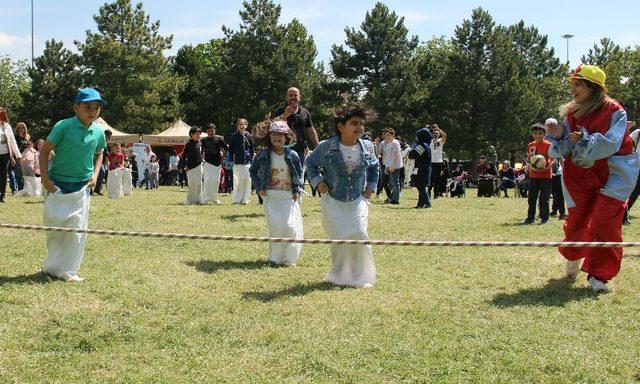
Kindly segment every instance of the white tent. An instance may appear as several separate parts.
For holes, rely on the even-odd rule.
[[[143,142],[155,146],[164,146],[183,145],[187,143],[189,139],[189,131],[191,127],[180,119],[164,131],[155,135],[143,135]],[[203,133],[200,138],[205,138],[207,133]]]
[[[102,117],[98,117],[95,121],[95,123],[105,130],[108,129],[113,133],[108,143],[135,143],[139,141],[139,134],[128,134],[117,130],[108,124]]]

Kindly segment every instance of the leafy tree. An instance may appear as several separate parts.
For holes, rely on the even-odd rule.
[[[449,48],[441,42],[433,41],[421,53],[421,74],[435,74],[433,80],[423,80],[430,87],[429,96],[425,104],[431,104],[430,117],[447,129],[450,139],[447,152],[457,158],[475,158],[492,144],[503,157],[511,157],[521,153],[529,136],[529,126],[555,114],[561,102],[562,88],[561,78],[566,70],[554,56],[552,49],[548,48],[546,36],[541,36],[535,27],[526,27],[523,22],[507,27],[496,25],[489,13],[479,7],[473,11],[471,19],[465,20],[457,27]]]
[[[104,111],[104,118],[117,128],[132,133],[147,133],[160,130],[167,124],[181,117],[178,96],[184,84],[183,80],[171,71],[171,66],[163,51],[171,48],[172,36],[164,37],[159,34],[160,25],[158,21],[152,23],[149,16],[144,12],[142,2],[132,6],[131,0],[118,0],[103,5],[95,17],[98,33],[87,31],[85,42],[75,42],[82,55],[81,63],[86,70],[84,80],[85,85],[94,86],[103,92],[109,104]]]
[[[224,52],[224,41],[220,39],[214,39],[210,41],[194,46],[187,45],[179,49],[174,61],[174,71],[185,80],[186,85],[180,94],[180,98],[183,114],[189,124],[196,125],[204,128],[211,121],[221,128],[229,124],[225,122],[221,127],[222,108],[225,108],[221,86],[221,80],[226,72],[222,60]]]
[[[72,104],[78,89],[82,84],[80,72],[78,68],[79,57],[64,47],[63,43],[52,39],[46,42],[42,55],[34,59],[34,66],[27,71],[31,80],[30,87],[23,93],[24,105],[22,115],[29,126],[30,132],[34,137],[45,138],[54,124],[58,121],[73,116]]]
[[[596,44],[593,45],[593,48],[589,49],[588,53],[582,56],[581,61],[583,64],[594,65],[601,67],[604,67],[614,56],[618,56],[621,52],[621,48],[610,39],[605,37],[600,40],[600,45]]]
[[[8,56],[0,57],[0,105],[6,109],[10,117],[14,118],[17,113],[22,109],[23,101],[21,94],[29,87],[29,81],[27,73],[27,65],[25,61],[13,61]]]
[[[305,80],[319,75],[318,68],[314,62],[317,52],[313,38],[309,36],[305,27],[296,18],[286,25],[278,24],[282,7],[269,0],[253,0],[244,4],[244,9],[240,11],[241,21],[238,31],[223,26],[225,48],[222,61],[226,74],[220,74],[221,88],[224,98],[220,119],[232,125],[239,116],[247,117],[252,124],[272,113],[282,102],[286,89],[291,86],[302,86]]]
[[[346,38],[346,47],[333,45],[331,67],[335,76],[349,85],[353,94],[362,97],[365,102],[378,111],[380,118],[372,127],[378,129],[387,126],[393,126],[401,132],[414,114],[408,113],[413,105],[416,92],[416,63],[412,60],[419,40],[416,36],[408,37],[408,31],[404,24],[404,18],[399,16],[382,3],[378,2],[371,11],[367,13],[359,31],[352,28],[345,28]]]

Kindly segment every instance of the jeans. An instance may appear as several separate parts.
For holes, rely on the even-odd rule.
[[[551,179],[529,178],[530,182],[528,200],[528,212],[527,219],[532,221],[535,217],[536,209],[536,201],[539,200],[539,205],[540,219],[544,221],[548,220],[549,216],[549,195],[551,183]]]
[[[139,186],[141,189],[143,184],[144,184],[146,189],[149,189],[149,173],[148,169],[145,169],[144,172],[144,176],[143,180],[140,181]]]
[[[511,188],[516,188],[516,184],[515,180],[505,178],[500,182],[499,189],[505,193],[505,196],[508,196],[508,189]]]
[[[0,199],[4,199],[6,190],[7,178],[9,170],[9,166],[10,158],[9,153],[0,155]]]
[[[418,168],[418,173],[416,177],[415,185],[418,191],[419,196],[418,199],[417,207],[422,207],[424,208],[431,207],[430,196],[427,192],[427,187],[429,183],[430,179],[431,168],[430,165],[428,166]]]
[[[149,174],[149,178],[148,183],[150,189],[157,189],[158,187],[158,173],[152,173],[154,174]]]
[[[401,185],[400,184],[400,176],[401,170],[397,169],[392,172],[388,172],[388,183],[391,193],[390,202],[395,203],[399,203]]]
[[[429,188],[430,186],[429,194],[433,187],[433,193],[435,199],[440,196],[442,192],[439,181],[441,177],[440,174],[443,168],[443,163],[435,163],[435,162],[431,164],[431,170],[430,181]]]
[[[390,184],[389,175],[386,171],[385,172],[386,168],[383,164],[381,167],[381,178],[380,176],[382,186],[389,201],[392,201],[392,192]]]
[[[101,164],[96,183],[94,190],[97,194],[101,192],[103,183],[106,181],[107,167],[105,163]]]
[[[565,214],[565,203],[563,194],[562,183],[561,179],[563,175],[556,175],[552,177],[552,190],[553,198],[552,207],[551,211],[563,215]]]
[[[12,193],[16,193],[24,188],[24,184],[21,166],[19,160],[16,161],[13,167],[8,167],[10,186]]]

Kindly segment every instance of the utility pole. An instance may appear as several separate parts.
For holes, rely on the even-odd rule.
[[[562,38],[566,39],[566,61],[567,67],[569,64],[569,39],[575,36],[571,34],[565,34],[561,36]]]
[[[31,65],[32,69],[34,65],[34,2],[35,1],[31,0]]]

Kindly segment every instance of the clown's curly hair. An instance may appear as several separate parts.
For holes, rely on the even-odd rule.
[[[360,117],[366,122],[374,121],[378,116],[376,111],[358,102],[351,102],[345,96],[345,101],[340,106],[335,109],[333,113],[334,127],[337,135],[341,135],[338,126],[339,123],[346,123],[350,119],[354,117]]]

